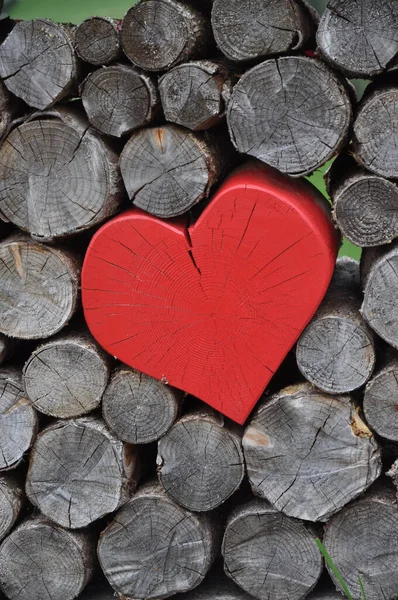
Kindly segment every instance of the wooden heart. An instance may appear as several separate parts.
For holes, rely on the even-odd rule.
[[[229,177],[196,222],[188,228],[185,223],[166,222],[134,209],[108,222],[93,237],[87,252],[82,273],[82,295],[86,321],[94,337],[109,353],[138,370],[199,398],[236,422],[243,424],[275,372],[314,314],[329,285],[336,259],[337,243],[328,212],[314,188],[305,182],[294,180],[262,165],[247,165]]]

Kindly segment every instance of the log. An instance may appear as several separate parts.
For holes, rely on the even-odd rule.
[[[130,9],[122,21],[121,38],[122,47],[127,57],[134,65],[149,71],[165,71],[178,64],[210,52],[212,48],[210,33],[211,29],[207,19],[198,11],[192,5],[174,0],[142,0]]]
[[[3,542],[0,547],[0,584],[1,588],[9,600],[31,600],[36,599],[73,600],[84,588],[90,579],[94,570],[95,553],[94,544],[87,532],[72,532],[64,529],[40,516],[23,521]]]
[[[23,503],[24,496],[23,487],[17,479],[9,476],[2,476],[0,478],[0,541],[11,531],[19,516]]]
[[[159,600],[192,589],[201,583],[212,564],[219,549],[219,529],[216,521],[208,515],[194,514],[182,508],[172,501],[159,486],[149,484],[141,489],[117,514],[116,518],[101,535],[98,546],[98,557],[103,571],[113,588],[126,599],[139,598]]]
[[[255,494],[268,500],[277,509],[290,516],[311,521],[326,521],[350,501],[368,488],[381,475],[381,453],[377,443],[348,396],[333,397],[322,394],[307,383],[286,388],[260,403],[259,408],[247,426],[243,439],[243,447],[249,481]]]
[[[225,576],[222,571],[218,569],[213,569],[202,584],[193,590],[189,592],[175,596],[175,600],[252,600],[253,597],[246,593],[240,588],[230,579]]]
[[[199,408],[183,416],[159,442],[157,463],[159,480],[164,489],[178,504],[191,511],[210,511],[224,503],[239,487],[242,482],[245,472],[240,429],[229,426],[221,415],[201,405]]]
[[[70,94],[77,81],[78,73],[78,64],[70,37],[69,30],[64,26],[45,19],[37,19],[29,21],[18,21],[12,30],[0,47],[0,75],[9,91],[14,94],[32,107],[43,110],[55,104]]]
[[[18,126],[8,135],[0,149],[0,211],[5,219],[9,220],[37,240],[49,242],[71,236],[94,227],[119,211],[124,192],[118,168],[118,156],[95,130],[89,127],[87,120],[73,110],[61,106]]]
[[[203,199],[207,198],[213,186],[219,181],[227,159],[220,151],[220,147],[215,138],[193,133],[183,128],[172,125],[145,129],[133,134],[123,149],[120,160],[121,173],[129,196],[136,206],[158,217],[168,218],[180,215],[186,212]]]
[[[368,383],[364,391],[363,404],[364,415],[367,423],[373,431],[383,438],[394,442],[398,442],[398,359],[397,353],[389,352],[374,377]]]
[[[55,422],[40,433],[32,450],[30,458],[30,466],[26,482],[26,493],[30,501],[46,516],[59,525],[73,529],[85,527],[96,520],[114,511],[126,502],[136,487],[139,466],[136,452],[132,446],[123,444],[110,432],[98,418],[90,417],[83,417],[79,419]]]
[[[68,250],[47,247],[24,236],[12,236],[0,242],[0,310],[2,314],[0,325],[0,332],[7,336],[25,339],[37,339],[51,336],[61,330],[69,321],[77,309],[79,298],[80,260]]]
[[[37,347],[26,362],[23,369],[23,381],[26,392],[34,407],[39,411],[47,415],[58,418],[68,418],[81,416],[98,408],[109,379],[111,366],[110,358],[87,332],[83,330],[60,335]]]
[[[118,64],[96,70],[87,77],[81,88],[81,94],[83,105],[90,123],[103,134],[113,136],[118,138],[150,123],[156,114],[158,106],[158,96],[156,84],[152,77],[130,66]]]
[[[173,68],[159,79],[159,88],[164,114],[167,121],[175,123],[195,131],[200,130],[206,130],[218,124],[225,115],[225,109],[230,97],[232,89],[232,82],[227,68],[221,64],[204,60],[186,63]]]
[[[347,2],[343,0],[329,0],[319,24],[317,39],[318,48],[323,58],[349,78],[370,78],[382,73],[398,61],[398,6],[394,0],[361,0],[357,2]]]
[[[159,381],[124,365],[120,365],[113,373],[102,399],[102,411],[105,422],[119,439],[134,444],[145,444],[157,441],[171,428],[177,417],[183,393]]]
[[[8,90],[4,83],[0,79],[0,140],[9,128],[11,126],[12,120],[16,111],[17,103],[16,99],[11,100]]]
[[[266,502],[256,499],[234,509],[228,519],[222,544],[222,553],[224,560],[224,568],[227,575],[244,590],[259,600],[268,600],[272,598],[287,598],[291,600],[303,600],[315,586],[322,572],[322,558],[315,541],[315,534],[303,523],[290,518],[278,512]]]
[[[335,274],[325,298],[313,319],[299,339],[296,349],[297,364],[301,372],[308,381],[324,392],[335,394],[349,393],[362,387],[371,378],[376,362],[376,356],[373,333],[360,314],[359,263],[345,256],[337,261]]]
[[[24,453],[30,448],[34,441],[38,428],[38,420],[37,413],[28,399],[23,388],[21,373],[15,368],[2,368],[0,371],[0,471],[5,471],[16,468],[20,464],[23,459]]]
[[[211,19],[215,39],[218,47],[228,59],[237,62],[259,60],[279,54],[290,53],[304,48],[315,34],[316,28],[316,19],[314,14],[306,3],[301,0],[294,2],[290,0],[280,0],[268,2],[244,0],[214,0]]]
[[[119,37],[119,32],[122,21],[104,17],[90,17],[77,26],[74,31],[73,41],[76,53],[83,61],[96,66],[106,65],[116,61],[121,57],[121,49]]]
[[[227,114],[227,118],[232,141],[238,151],[255,157],[285,173],[295,176],[301,176],[312,172],[341,150],[346,143],[352,116],[350,95],[342,78],[318,60],[302,56],[294,56],[267,60],[246,72],[235,86]]]

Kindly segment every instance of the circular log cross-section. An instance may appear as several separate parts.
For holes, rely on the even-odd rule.
[[[10,477],[0,476],[0,541],[10,532],[18,517],[22,507],[23,499],[23,489],[19,482]]]
[[[30,21],[21,21],[17,23],[0,47],[0,75],[9,91],[21,98],[30,106],[42,110],[51,106],[66,96],[72,89],[75,83],[77,75],[77,62],[69,34],[64,26],[43,19],[38,19]]]
[[[48,247],[21,236],[4,240],[0,244],[0,311],[2,315],[0,322],[0,332],[8,336],[24,339],[36,339],[48,337],[60,331],[68,322],[73,315],[77,307],[79,296],[80,267],[77,259],[68,252],[57,248]]]
[[[141,68],[150,71],[163,71],[197,56],[201,52],[205,52],[209,36],[210,25],[202,14],[189,5],[175,0],[143,0],[128,11],[122,23],[121,38],[122,47],[126,55],[132,63]]]
[[[129,196],[136,206],[158,217],[169,218],[183,214],[208,195],[212,186],[219,180],[221,169],[221,156],[202,136],[173,125],[168,125],[162,127],[148,128],[133,134],[122,151],[120,162],[121,173]]]
[[[90,579],[93,572],[95,551],[88,534],[68,531],[42,518],[38,517],[24,522],[15,529],[3,542],[0,547],[0,586],[9,600],[72,600],[78,596]]]
[[[318,60],[306,57],[295,56],[267,60],[246,72],[234,88],[232,98],[227,111],[227,116],[231,138],[238,151],[255,157],[285,173],[295,176],[299,176],[311,173],[339,151],[344,144],[349,130],[352,114],[352,109],[349,94],[344,84],[329,68]]]
[[[320,22],[317,34],[317,40],[318,48],[323,56],[331,65],[340,70],[348,77],[368,78],[379,74],[386,70],[398,57],[398,5],[395,0],[360,0],[360,2],[348,2],[344,0],[329,0]]]
[[[88,76],[83,85],[81,92],[82,100],[88,119],[93,126],[104,134],[116,137],[121,137],[150,122],[155,115],[158,103],[157,89],[153,80],[150,76],[140,72],[131,66],[123,65],[115,65],[108,67],[104,67],[95,71]]]
[[[254,500],[234,510],[228,519],[222,546],[225,572],[243,589],[259,600],[268,600],[272,598],[295,600],[303,600],[315,586],[322,572],[322,558],[315,541],[315,537],[304,524],[279,513],[266,502],[258,500]]]
[[[311,521],[326,521],[346,504],[365,490],[378,478],[381,472],[380,450],[370,431],[362,421],[348,398],[326,396],[307,384],[286,388],[261,405],[247,427],[243,439],[243,447],[249,480],[255,494],[267,499],[279,510],[290,516]]]
[[[95,131],[89,128],[87,122],[82,120],[69,111],[59,108],[50,119],[44,116],[19,126],[8,135],[0,149],[0,210],[7,219],[39,241],[50,241],[75,234],[99,224],[118,210],[122,194],[122,185],[118,170],[118,157]]]
[[[77,55],[85,62],[98,66],[106,65],[117,60],[121,53],[118,28],[120,27],[120,22],[109,18],[101,17],[92,17],[87,19],[77,26],[74,33],[74,45]]]
[[[98,408],[110,374],[110,361],[108,356],[94,341],[88,334],[78,334],[71,334],[54,339],[38,347],[32,354],[24,366],[23,373],[24,387],[29,398],[36,409],[45,414],[59,418],[68,418],[80,416]]]
[[[160,438],[171,428],[177,417],[182,396],[182,392],[165,385],[161,382],[123,365],[114,371],[102,399],[102,410],[104,419],[106,423],[119,439],[134,444],[144,444],[154,442]]]
[[[398,358],[394,355],[369,382],[365,389],[363,403],[364,414],[369,427],[380,436],[391,441],[398,442]]]
[[[127,501],[135,483],[135,476],[138,465],[136,456],[131,447],[125,445],[111,434],[99,420],[91,417],[84,417],[80,419],[56,423],[39,434],[30,456],[30,466],[26,483],[26,492],[29,499],[45,515],[59,525],[73,529],[83,527],[115,510]]]
[[[119,512],[115,519],[102,534],[98,546],[98,557],[103,571],[113,588],[121,595],[129,598],[162,599],[194,588],[203,581],[215,558],[218,544],[219,532],[216,524],[206,515],[193,514],[180,507],[171,500],[156,486],[141,489]]]
[[[209,413],[195,412],[182,417],[159,442],[158,449],[158,461],[159,480],[165,490],[178,504],[192,511],[209,511],[219,506],[231,496],[239,487],[244,477],[244,463],[240,436],[223,423],[223,419]]]

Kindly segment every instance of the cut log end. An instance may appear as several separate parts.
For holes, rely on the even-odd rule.
[[[364,415],[369,426],[374,431],[380,436],[391,441],[398,442],[398,359],[394,356],[369,382],[365,388],[363,404]]]
[[[76,29],[74,33],[74,45],[77,55],[85,62],[98,66],[106,65],[117,60],[121,54],[121,50],[119,38],[119,30],[120,22],[109,18],[99,17],[92,17],[82,22]]]
[[[23,502],[23,488],[19,481],[8,476],[0,476],[0,540],[2,540],[10,531],[17,520],[21,510]]]

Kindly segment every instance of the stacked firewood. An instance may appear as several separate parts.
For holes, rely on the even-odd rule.
[[[394,0],[331,0],[321,19],[304,0],[140,0],[121,21],[94,17],[75,27],[41,20],[1,23],[0,68],[0,473],[0,593],[11,600],[110,600],[115,594],[127,600],[160,600],[174,595],[179,600],[303,600],[337,600],[343,587],[329,563],[326,568],[315,540],[319,536],[356,600],[363,584],[368,600],[392,599],[398,594],[398,510],[393,486],[398,484],[398,338],[398,136],[398,3]],[[80,300],[80,273],[85,251],[99,225],[132,205],[163,219],[181,216],[194,220],[230,169],[251,157],[294,177],[309,175],[338,154],[326,177],[337,229],[364,250],[361,263],[341,258],[323,304],[274,378],[245,427],[238,427],[193,397],[118,362],[96,344],[84,323]],[[351,79],[372,80],[359,102]]]

